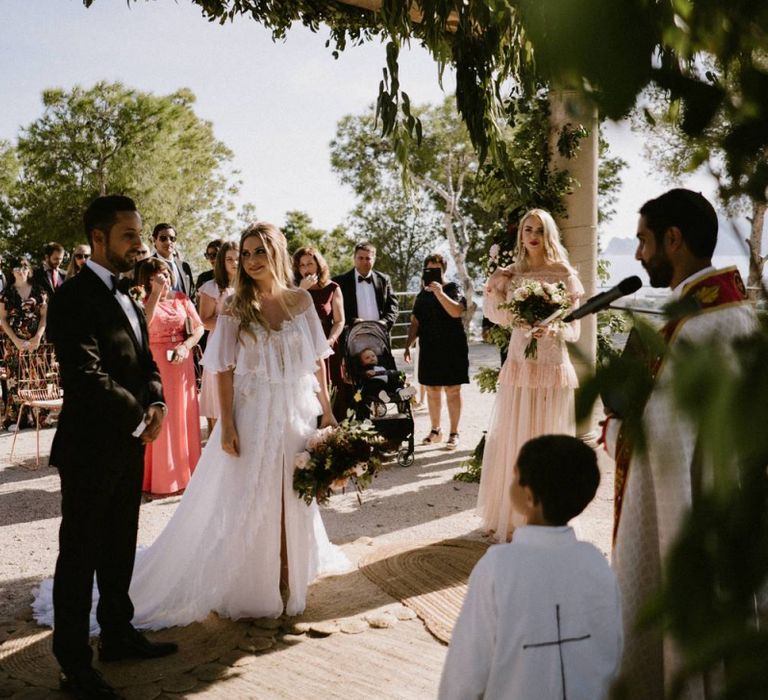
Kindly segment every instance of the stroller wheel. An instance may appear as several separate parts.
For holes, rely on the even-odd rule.
[[[406,447],[402,447],[398,452],[397,457],[398,464],[402,467],[408,467],[412,466],[415,460],[415,456],[413,451]]]

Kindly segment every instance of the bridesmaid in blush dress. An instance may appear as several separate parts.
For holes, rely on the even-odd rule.
[[[524,516],[514,510],[509,496],[519,449],[530,439],[545,434],[575,434],[574,390],[579,384],[565,343],[578,341],[580,327],[578,321],[561,326],[540,327],[534,334],[539,340],[536,358],[525,358],[525,348],[530,339],[527,328],[513,327],[507,357],[500,372],[497,393],[486,438],[477,508],[484,529],[499,542],[509,541],[514,528],[525,524]],[[496,324],[511,325],[509,311],[497,308],[509,300],[516,287],[529,280],[552,283],[563,282],[574,307],[583,295],[584,290],[559,240],[559,232],[551,214],[535,208],[524,215],[520,225],[514,263],[510,267],[498,268],[489,279],[485,290],[484,315]]]
[[[200,421],[196,382],[192,351],[204,332],[204,327],[192,303],[186,295],[172,290],[171,271],[165,262],[158,258],[149,258],[140,266],[137,280],[147,294],[145,305],[151,352],[160,372],[168,413],[158,437],[145,451],[144,492],[156,495],[169,495],[181,492],[186,488],[201,452]]]
[[[320,252],[315,247],[305,246],[298,249],[293,255],[293,264],[294,280],[297,286],[308,291],[311,296],[329,345],[334,352],[331,356],[325,359],[326,373],[330,387],[338,389],[343,383],[341,371],[341,353],[338,343],[345,324],[344,302],[342,292],[338,284],[330,279],[330,272],[328,264]]]

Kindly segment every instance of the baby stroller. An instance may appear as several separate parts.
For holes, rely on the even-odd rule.
[[[369,348],[378,356],[379,364],[389,370],[397,370],[390,348],[389,333],[383,325],[374,321],[362,321],[349,328],[346,335],[344,346],[343,370],[346,381],[354,385],[356,398],[361,398],[354,403],[355,416],[359,420],[370,419],[379,433],[385,440],[385,449],[397,452],[397,463],[403,467],[411,466],[414,461],[414,423],[409,399],[402,400],[397,392],[391,392],[384,389],[384,383],[375,391],[366,390],[366,386],[373,382],[366,382],[358,357],[362,351]]]

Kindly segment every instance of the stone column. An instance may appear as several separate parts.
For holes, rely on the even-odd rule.
[[[596,293],[597,281],[597,219],[598,127],[597,111],[575,91],[565,89],[552,91],[550,96],[551,110],[551,140],[552,166],[560,170],[567,170],[576,182],[573,192],[565,197],[567,216],[558,222],[572,264],[578,272],[587,299]],[[572,358],[581,382],[594,371],[597,345],[595,315],[589,315],[581,320],[581,335]],[[557,139],[563,127],[568,124],[575,128],[581,124],[590,132],[587,137],[580,140],[578,152],[573,159],[564,158],[557,152]],[[588,440],[596,439],[596,420],[592,417],[577,426],[579,437]]]

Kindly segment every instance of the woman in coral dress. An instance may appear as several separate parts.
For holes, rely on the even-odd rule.
[[[143,491],[156,495],[168,495],[180,492],[186,488],[201,452],[200,421],[196,381],[192,351],[204,333],[204,327],[192,303],[185,294],[172,291],[171,272],[164,261],[153,257],[144,261],[139,270],[138,281],[146,293],[145,305],[151,352],[160,372],[167,411],[159,437],[146,447]]]
[[[538,346],[535,358],[525,358],[525,349],[531,339],[527,328],[513,327],[507,357],[500,372],[496,399],[486,439],[477,507],[484,529],[500,542],[509,541],[514,528],[525,524],[523,516],[515,511],[509,497],[518,451],[527,440],[543,434],[575,434],[574,391],[578,384],[574,368],[570,360],[566,343],[578,340],[580,327],[578,321],[563,325],[551,325],[534,331]],[[484,313],[493,323],[511,325],[510,311],[499,309],[499,305],[509,301],[516,287],[530,280],[552,283],[563,283],[574,307],[583,295],[583,288],[560,242],[559,232],[551,214],[535,208],[524,215],[520,223],[515,261],[511,266],[497,269],[489,279],[485,290]]]
[[[206,330],[211,332],[215,329],[218,317],[222,312],[227,299],[234,293],[234,281],[237,273],[239,257],[238,243],[234,241],[226,241],[221,244],[214,263],[214,277],[201,285],[198,290],[198,300],[200,317]],[[199,402],[200,414],[207,418],[209,436],[220,413],[215,374],[203,368],[201,388]]]

